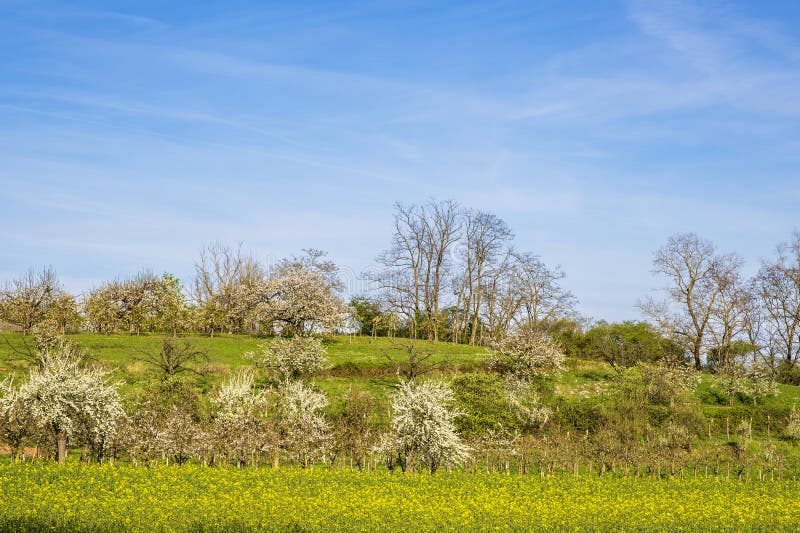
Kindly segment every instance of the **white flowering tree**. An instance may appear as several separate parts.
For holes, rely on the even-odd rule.
[[[512,376],[517,379],[528,381],[561,371],[563,367],[565,356],[558,344],[532,329],[525,328],[506,337],[492,346],[490,360],[490,366],[502,374]]]
[[[215,414],[213,424],[213,436],[218,450],[230,461],[235,461],[238,467],[248,462],[253,463],[257,456],[268,446],[263,442],[268,428],[266,416],[269,398],[263,392],[254,390],[254,372],[250,369],[241,369],[225,382],[211,399]]]
[[[36,432],[36,426],[31,414],[26,408],[21,394],[18,388],[14,387],[12,379],[8,378],[0,382],[0,439],[10,447],[12,461],[18,459],[23,446],[34,439]]]
[[[183,464],[195,457],[204,457],[209,448],[209,436],[205,429],[188,410],[173,404],[161,421],[156,437],[155,448],[167,462],[171,460],[178,464]]]
[[[509,377],[505,383],[505,394],[512,412],[517,419],[527,428],[541,427],[545,425],[552,413],[551,409],[543,404],[540,395],[536,389],[535,385],[530,382],[513,377]]]
[[[204,462],[214,454],[212,435],[190,406],[177,403],[163,405],[156,401],[148,400],[138,405],[121,429],[123,433],[122,444],[134,463],[156,461],[181,465],[194,458],[202,459]]]
[[[432,381],[421,383],[409,381],[400,383],[391,403],[392,414],[391,433],[383,439],[378,451],[384,456],[396,459],[403,471],[412,470],[417,463],[425,465],[431,473],[435,473],[440,466],[452,464],[461,465],[469,456],[468,447],[463,444],[455,428],[454,419],[462,414],[452,408],[454,396],[450,387],[444,383]]]
[[[99,369],[82,366],[79,349],[68,343],[63,343],[57,349],[41,354],[41,367],[31,369],[29,380],[20,386],[19,393],[23,408],[29,413],[38,429],[53,438],[57,444],[56,457],[62,463],[66,457],[68,439],[75,437],[82,439],[91,446],[98,458],[102,457],[117,428],[118,421],[125,416],[115,384],[108,381],[108,372]]]
[[[750,364],[743,363],[730,365],[726,372],[716,377],[713,386],[723,391],[728,395],[729,405],[733,405],[735,396],[739,393],[748,395],[752,398],[753,406],[757,405],[758,399],[769,396],[776,396],[780,393],[771,370],[756,357]]]
[[[251,352],[246,353],[245,356],[285,381],[315,374],[329,366],[325,348],[320,339],[312,337],[294,337],[292,338],[277,338],[268,343],[259,344],[261,350],[259,353]]]
[[[278,268],[276,273],[263,284],[261,291],[268,302],[267,306],[271,320],[277,324],[281,330],[291,335],[305,335],[335,331],[347,318],[350,311],[338,293],[339,283],[334,272],[328,272],[308,262],[298,261],[284,261]]]
[[[786,429],[786,435],[795,440],[800,440],[800,409],[795,405],[791,409]]]
[[[307,467],[314,461],[324,456],[331,443],[329,432],[329,425],[321,412],[328,404],[327,396],[301,381],[285,381],[278,390],[277,417],[283,446],[300,465]]]

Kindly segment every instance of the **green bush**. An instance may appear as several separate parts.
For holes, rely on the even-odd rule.
[[[503,380],[497,376],[490,374],[464,374],[454,379],[452,386],[456,400],[455,407],[465,413],[456,420],[458,431],[465,437],[481,436],[489,430],[496,430],[500,427],[511,430],[518,429],[519,422],[514,417],[505,393]]]

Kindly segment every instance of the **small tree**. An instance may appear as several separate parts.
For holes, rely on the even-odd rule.
[[[59,326],[54,320],[46,319],[32,327],[34,349],[38,352],[50,351],[56,349],[66,341],[65,335],[63,335]]]
[[[412,469],[418,461],[425,465],[432,474],[441,466],[450,464],[461,465],[469,456],[468,448],[462,442],[455,429],[454,420],[461,413],[451,408],[455,397],[450,387],[443,383],[427,381],[421,384],[410,381],[400,383],[391,403],[392,412],[391,433],[383,442],[381,453],[396,457],[403,471]]]
[[[327,399],[323,393],[316,391],[308,385],[300,381],[285,381],[278,390],[277,416],[283,444],[293,458],[303,467],[307,467],[315,460],[323,457],[330,444],[330,437],[328,433],[329,426],[321,412],[328,404]]]
[[[672,407],[678,404],[687,402],[690,396],[696,389],[700,381],[700,375],[688,365],[678,362],[671,364],[664,361],[655,364],[638,363],[632,370],[638,374],[643,383],[646,400],[651,404]]]
[[[129,422],[125,425],[124,446],[134,461],[164,460],[182,464],[210,449],[212,442],[203,422],[206,418],[203,404],[194,386],[180,375],[169,378],[164,378],[152,384],[143,391],[141,399],[134,405]]]
[[[158,371],[163,380],[168,380],[182,373],[189,372],[197,374],[201,374],[197,367],[201,363],[210,361],[207,352],[195,348],[187,341],[182,343],[177,340],[169,338],[164,338],[162,342],[162,349],[156,354],[147,354],[141,358],[142,361],[151,366]]]
[[[208,435],[203,426],[193,417],[191,412],[181,406],[173,405],[161,420],[156,435],[155,449],[166,459],[171,460],[180,465],[184,464],[192,458],[201,456],[209,440]]]
[[[800,409],[795,405],[791,409],[788,423],[786,429],[786,434],[791,438],[796,440],[800,440]]]
[[[14,387],[10,377],[0,382],[0,440],[8,444],[10,448],[12,461],[18,459],[21,451],[26,442],[32,441],[36,433],[36,425],[31,413],[26,409],[24,398],[18,389]]]
[[[326,350],[320,339],[312,337],[294,337],[288,339],[278,338],[269,343],[263,343],[258,346],[262,349],[260,353],[249,352],[244,355],[285,381],[312,375],[326,368],[329,364],[326,355]]]
[[[107,380],[108,372],[93,368],[86,368],[81,365],[81,354],[72,344],[64,343],[58,349],[41,354],[42,367],[31,369],[29,380],[21,386],[19,391],[25,409],[29,411],[38,428],[54,437],[57,443],[57,459],[62,463],[66,458],[68,438],[82,434],[100,458],[116,430],[119,420],[125,416],[116,387]]]
[[[516,333],[508,336],[493,346],[489,363],[491,367],[502,374],[509,375],[524,381],[529,381],[555,373],[560,372],[563,368],[565,356],[558,345],[538,332],[531,329],[524,329]]]
[[[343,396],[344,406],[343,412],[337,421],[336,438],[338,449],[350,456],[351,460],[360,471],[364,468],[368,454],[375,443],[376,436],[373,421],[375,399],[371,394],[355,389],[349,389],[347,393]]]
[[[776,396],[780,393],[775,381],[774,376],[768,367],[755,357],[746,370],[744,382],[745,386],[745,392],[750,395],[754,406],[757,405],[758,397]]]
[[[239,465],[252,462],[254,458],[265,446],[263,440],[267,426],[266,415],[268,400],[263,391],[254,391],[254,373],[249,369],[241,369],[221,386],[216,395],[210,399],[215,411],[213,434],[217,447],[228,460],[233,460]]]
[[[405,343],[397,342],[392,344],[390,350],[382,350],[383,355],[390,363],[396,367],[398,376],[402,378],[406,381],[413,381],[418,377],[443,367],[447,364],[447,360],[443,359],[436,361],[434,358],[434,352],[430,351],[422,351],[417,348],[413,340],[409,340]],[[391,352],[399,352],[396,354]]]

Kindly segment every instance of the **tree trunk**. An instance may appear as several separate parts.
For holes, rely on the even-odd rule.
[[[65,432],[59,432],[57,436],[57,459],[59,463],[63,463],[66,461],[67,451],[67,437]]]

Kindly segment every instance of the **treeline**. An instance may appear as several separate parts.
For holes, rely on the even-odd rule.
[[[324,253],[309,249],[301,256],[282,260],[271,268],[242,253],[241,248],[214,244],[203,249],[195,264],[196,275],[191,286],[186,287],[173,275],[156,276],[151,272],[143,272],[126,279],[108,281],[78,298],[64,290],[52,269],[47,268],[38,273],[32,270],[9,283],[0,295],[0,320],[17,327],[24,335],[40,325],[45,328],[56,328],[61,332],[85,330],[103,333],[124,332],[160,332],[175,335],[184,331],[209,334],[234,333],[301,335],[330,332],[347,323],[350,312],[340,296],[341,284],[337,276],[338,269],[332,262],[324,260]]]
[[[574,296],[559,285],[565,274],[558,268],[549,268],[535,254],[514,249],[512,241],[513,234],[505,222],[491,213],[463,208],[451,201],[430,201],[422,205],[396,205],[391,246],[377,257],[376,268],[362,274],[370,289],[354,297],[348,306],[341,299],[342,286],[337,267],[319,250],[307,250],[303,256],[283,260],[274,265],[264,264],[236,247],[216,243],[203,249],[195,260],[195,277],[186,285],[172,275],[143,272],[129,278],[109,281],[78,297],[65,292],[52,269],[28,273],[10,282],[0,294],[0,319],[26,333],[41,321],[51,322],[63,331],[83,329],[99,332],[169,332],[277,334],[285,330],[319,332],[348,329],[371,335],[397,336],[485,345],[497,340],[522,323],[542,328],[557,320],[576,317]]]

